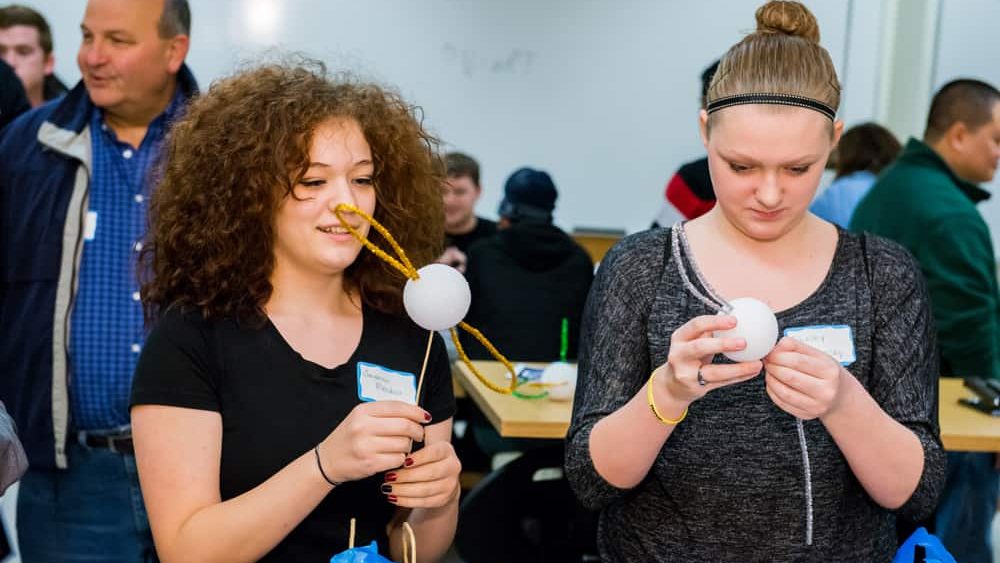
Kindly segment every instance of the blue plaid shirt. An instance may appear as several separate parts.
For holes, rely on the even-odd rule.
[[[179,88],[166,110],[151,123],[140,146],[136,149],[117,139],[112,129],[105,124],[102,110],[94,107],[90,124],[93,160],[89,188],[89,201],[77,292],[72,313],[70,340],[70,401],[73,430],[110,430],[129,425],[128,403],[133,374],[145,337],[137,274],[137,260],[146,226],[151,167],[157,158],[169,124],[183,106],[186,97]]]

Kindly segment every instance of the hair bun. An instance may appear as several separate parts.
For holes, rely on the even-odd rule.
[[[757,33],[764,33],[781,34],[800,37],[818,44],[820,39],[819,26],[814,16],[809,9],[798,1],[772,0],[757,9],[755,16],[757,23]]]

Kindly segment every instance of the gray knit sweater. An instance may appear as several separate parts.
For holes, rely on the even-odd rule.
[[[614,248],[601,265],[585,310],[579,367],[580,376],[567,443],[566,468],[570,483],[585,506],[601,510],[598,542],[604,562],[784,561],[890,561],[895,550],[895,513],[877,505],[858,482],[836,444],[819,420],[804,422],[811,468],[814,523],[812,546],[806,546],[806,508],[803,461],[794,417],[776,407],[766,394],[763,377],[714,391],[691,405],[686,419],[673,431],[644,480],[630,490],[617,489],[597,474],[589,454],[589,435],[595,423],[621,407],[643,387],[652,369],[666,361],[671,333],[691,317],[714,313],[685,289],[670,253],[670,228],[632,235]],[[819,289],[803,302],[778,314],[779,329],[828,324],[848,324],[853,331],[857,360],[847,367],[886,412],[917,435],[924,449],[924,471],[914,495],[896,512],[914,519],[931,513],[943,483],[945,460],[939,436],[936,404],[937,360],[929,302],[920,271],[911,256],[897,244],[872,236],[859,236],[841,230],[831,270]]]

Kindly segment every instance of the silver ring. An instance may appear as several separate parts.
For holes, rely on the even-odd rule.
[[[700,368],[699,368],[697,372],[697,381],[699,385],[703,386],[707,385],[707,381],[704,378]]]

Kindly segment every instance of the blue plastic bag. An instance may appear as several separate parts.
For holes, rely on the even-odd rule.
[[[379,554],[376,541],[372,541],[369,545],[361,547],[352,548],[340,553],[336,554],[331,558],[330,563],[393,563]]]
[[[892,563],[914,563],[915,554],[917,546],[923,546],[926,554],[924,560],[916,563],[957,563],[953,557],[945,548],[939,539],[935,536],[927,532],[926,528],[920,527],[906,540],[896,553]]]

